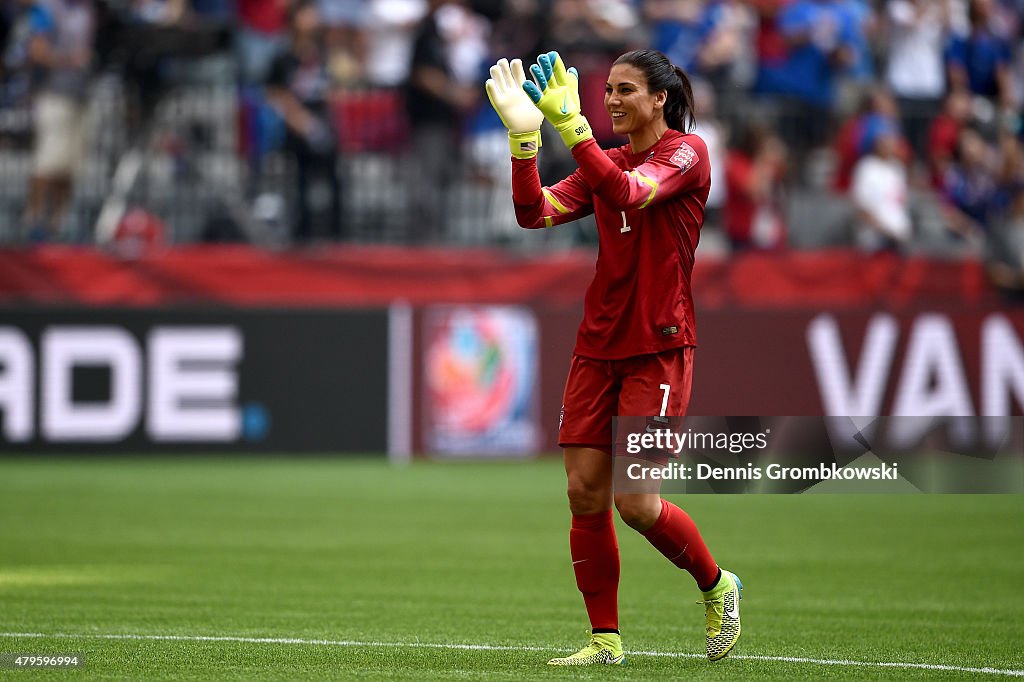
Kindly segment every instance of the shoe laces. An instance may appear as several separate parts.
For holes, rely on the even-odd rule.
[[[724,614],[724,595],[717,599],[706,599],[697,601],[696,604],[705,606],[705,617],[706,635],[710,638],[716,637],[721,631]]]
[[[602,649],[600,644],[594,635],[588,632],[590,638],[590,642],[580,650],[565,657],[565,659],[588,659],[599,655]]]
[[[600,643],[598,642],[595,634],[589,630],[586,630],[586,634],[589,639],[588,644],[572,656],[587,655],[595,654],[600,651],[601,647]]]

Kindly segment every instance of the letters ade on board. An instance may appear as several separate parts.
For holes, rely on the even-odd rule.
[[[387,311],[313,310],[164,309],[160,310],[7,308],[0,313],[0,453],[64,452],[69,453],[231,452],[384,452],[387,444]]]

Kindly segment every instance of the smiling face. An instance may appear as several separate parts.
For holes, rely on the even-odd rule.
[[[644,73],[632,65],[623,63],[614,65],[609,74],[604,101],[605,107],[611,117],[613,132],[620,135],[633,136],[654,128],[659,121],[664,126],[663,110],[667,93],[663,90],[650,94]]]

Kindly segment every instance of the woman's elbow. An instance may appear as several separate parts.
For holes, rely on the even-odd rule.
[[[539,216],[521,212],[517,210],[516,213],[516,221],[520,228],[527,229],[535,229],[545,227],[545,221]]]

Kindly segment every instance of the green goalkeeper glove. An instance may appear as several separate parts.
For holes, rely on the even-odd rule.
[[[533,104],[522,88],[523,83],[528,83],[521,59],[515,59],[510,62],[503,58],[490,68],[491,77],[484,83],[489,100],[508,131],[510,150],[513,157],[520,159],[530,159],[536,156],[541,145],[540,127],[545,117]]]
[[[578,73],[574,67],[567,70],[557,51],[539,55],[537,64],[531,66],[531,72],[536,82],[528,81],[522,85],[531,100],[561,135],[564,142],[570,149],[580,142],[594,137],[588,122],[582,114],[578,86]]]

